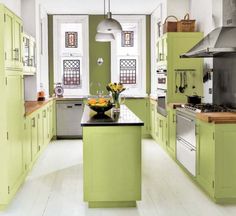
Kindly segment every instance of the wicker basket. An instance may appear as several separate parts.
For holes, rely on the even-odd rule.
[[[189,14],[187,13],[184,17],[184,19],[179,21],[178,20],[177,27],[177,31],[180,32],[194,32],[195,30],[195,20],[190,20]]]
[[[165,21],[163,25],[163,34],[167,32],[177,32],[177,25],[178,21],[177,17],[176,17],[172,15],[167,17],[166,17]],[[168,21],[169,18],[173,18],[176,20],[174,21]]]

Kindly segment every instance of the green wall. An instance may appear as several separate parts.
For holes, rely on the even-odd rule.
[[[100,88],[106,92],[105,85],[110,82],[110,43],[99,42],[95,42],[96,28],[98,24],[104,17],[103,15],[90,15],[89,18],[89,65],[90,87],[90,93],[95,95],[98,88],[98,83],[102,84]],[[49,73],[50,91],[52,95],[54,86],[53,83],[53,72],[54,68],[53,67],[53,16],[49,14],[48,19],[48,25],[49,47]],[[150,81],[151,73],[150,69],[151,65],[150,52],[150,15],[146,15],[146,28],[147,32],[146,39],[146,44],[147,48],[146,53],[146,69],[147,75],[146,79],[147,87],[147,93],[150,93]],[[102,66],[97,65],[97,57],[102,57],[104,61]]]
[[[104,19],[104,15],[93,15],[89,16],[89,60],[90,74],[89,72],[90,78],[90,93],[95,95],[98,88],[97,82],[98,83],[100,83],[103,91],[107,92],[105,88],[108,82],[109,84],[110,80],[110,43],[108,42],[97,42],[95,41],[96,29],[99,22]],[[100,66],[97,65],[97,58],[102,57],[104,61],[104,63]]]

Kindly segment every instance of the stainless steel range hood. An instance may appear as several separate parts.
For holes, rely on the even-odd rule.
[[[230,53],[236,53],[236,27],[230,27],[226,26],[224,27],[220,27],[216,29],[211,32],[205,37],[196,45],[186,53],[183,54],[179,57],[183,58],[187,58],[208,57],[212,57],[223,56]]]
[[[227,55],[232,53],[236,53],[236,0],[223,0],[222,2],[223,16],[223,27],[216,28],[216,29],[211,32],[205,37],[196,45],[186,53],[183,54],[179,57],[183,58],[187,58],[210,57],[219,57]]]

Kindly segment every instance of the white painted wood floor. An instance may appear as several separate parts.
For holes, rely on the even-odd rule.
[[[142,201],[138,202],[137,208],[92,209],[87,208],[87,203],[83,203],[83,187],[82,174],[83,168],[82,145],[82,141],[74,140],[66,140],[54,141],[49,145],[36,164],[34,168],[13,201],[5,211],[0,213],[0,216],[236,216],[236,205],[230,205],[224,206],[213,203],[182,171],[178,166],[153,140],[145,139],[143,142],[143,186]]]

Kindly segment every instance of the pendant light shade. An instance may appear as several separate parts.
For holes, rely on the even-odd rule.
[[[114,33],[97,33],[95,37],[95,40],[98,42],[109,42],[115,39],[114,35],[112,34]]]
[[[116,20],[112,18],[112,14],[110,10],[110,0],[108,0],[108,9],[107,18],[106,18],[99,23],[97,27],[97,32],[100,33],[115,33],[120,32],[122,31],[122,27],[120,23]],[[104,18],[105,16],[105,0],[104,1]]]
[[[103,20],[98,24],[97,28],[97,32],[104,33],[115,33],[120,32],[122,31],[122,27],[120,23],[116,20],[112,18],[112,16],[111,12],[108,12],[107,14],[107,18]]]

